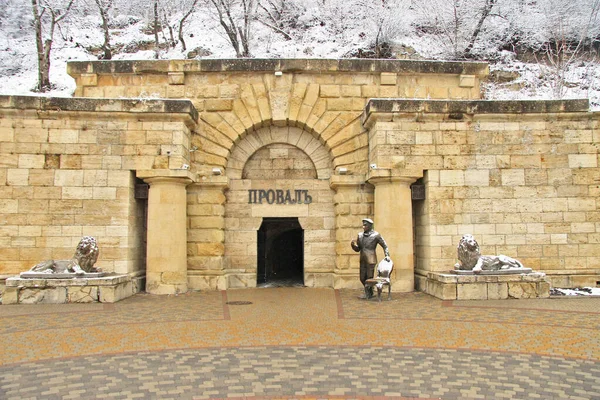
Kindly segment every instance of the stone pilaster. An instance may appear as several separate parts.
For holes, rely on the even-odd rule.
[[[367,183],[363,175],[333,175],[330,180],[330,186],[335,191],[334,200],[336,246],[336,268],[334,278],[334,288],[349,288],[358,289],[362,288],[359,278],[359,255],[351,249],[350,241],[356,238],[361,229],[362,219],[373,215],[373,186]]]
[[[229,179],[224,176],[203,176],[199,181],[188,187],[188,211],[189,233],[187,246],[188,250],[188,261],[189,275],[188,279],[190,288],[204,290],[223,290],[229,288],[224,263],[225,248],[224,244],[225,234],[225,192],[229,187]]]
[[[375,186],[374,205],[374,221],[375,229],[381,234],[388,244],[390,255],[394,263],[394,272],[392,278],[392,286],[394,291],[405,292],[411,292],[415,290],[414,277],[414,253],[412,207],[411,192],[410,185],[416,181],[422,175],[422,171],[390,170],[372,170],[367,181]]]
[[[187,235],[186,186],[192,183],[191,172],[184,170],[153,170],[151,171],[138,171],[137,175],[150,185],[148,201],[147,243],[146,292],[154,294],[174,294],[186,292],[188,288],[187,279],[187,253],[186,249]]]

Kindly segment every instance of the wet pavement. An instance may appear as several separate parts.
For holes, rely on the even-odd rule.
[[[114,304],[20,305],[0,306],[0,399],[136,398],[177,399],[233,398],[264,399],[367,399],[390,398],[453,399],[600,399],[600,297],[489,301],[443,301],[421,293],[393,294],[393,300],[383,302],[359,300],[360,291],[280,287],[191,293],[178,296],[137,295]]]

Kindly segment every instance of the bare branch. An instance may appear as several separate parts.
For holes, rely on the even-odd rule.
[[[270,24],[267,22],[257,17],[256,20],[266,26],[281,34],[285,37],[286,40],[292,40],[292,39],[291,35],[274,25]]]
[[[477,25],[472,34],[469,42],[463,53],[465,57],[470,56],[472,49],[484,23],[490,14],[490,13],[496,2],[496,0],[486,0],[486,3],[480,15],[480,18]]]
[[[194,11],[196,7],[199,0],[194,0],[190,7],[180,20],[179,23],[178,33],[178,37],[182,45],[182,50],[185,51],[186,49],[186,44],[184,39],[183,30],[184,25],[186,21],[191,15]]]

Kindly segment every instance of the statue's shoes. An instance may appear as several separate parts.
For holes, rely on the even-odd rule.
[[[363,295],[358,296],[358,299],[364,300],[368,300],[373,298],[376,296],[373,294],[371,294],[367,296],[366,294],[361,294]]]

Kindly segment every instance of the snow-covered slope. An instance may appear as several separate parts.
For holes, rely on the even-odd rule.
[[[290,40],[274,30],[257,21],[252,24],[251,53],[256,58],[341,58],[367,47],[373,40],[373,26],[358,9],[354,13],[334,8],[328,9],[307,6],[294,22]],[[37,81],[37,61],[33,27],[29,2],[22,0],[7,0],[9,5],[0,24],[0,94],[32,94]],[[74,81],[66,74],[66,62],[73,60],[94,60],[98,58],[102,37],[99,14],[95,13],[91,3],[79,6],[55,34],[52,55],[51,78],[54,88],[43,95],[52,96],[71,96],[75,88]],[[494,51],[491,65],[492,79],[484,85],[484,99],[554,99],[555,82],[543,64],[518,62],[514,52]],[[234,58],[235,53],[215,15],[200,10],[190,17],[185,29],[186,52],[179,43],[173,48],[164,47],[158,54],[160,59],[207,58]],[[149,5],[145,17],[124,15],[114,16],[116,27],[111,30],[112,45],[116,50],[112,59],[154,59],[157,55],[153,45],[154,37],[148,28],[151,18]],[[600,64],[592,60],[572,64],[566,74],[566,87],[562,98],[590,98],[591,109],[600,109]],[[401,57],[421,57],[431,59],[440,59],[445,56],[433,36],[410,29],[401,29],[395,33],[394,50]],[[165,29],[160,35],[160,43],[165,43],[169,32]],[[332,13],[326,18],[316,14],[326,12]]]

